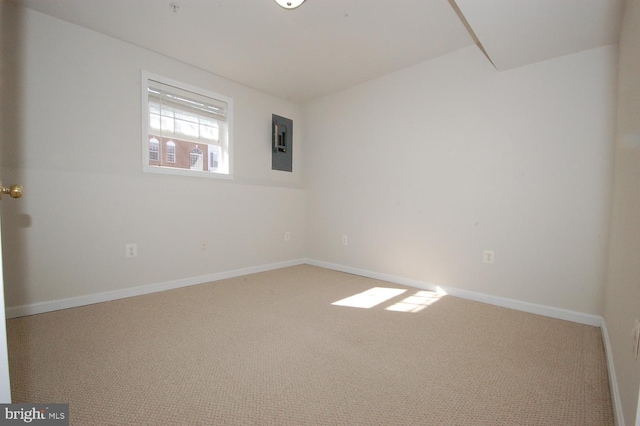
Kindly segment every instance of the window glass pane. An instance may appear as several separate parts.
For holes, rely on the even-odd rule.
[[[174,133],[174,119],[171,117],[167,117],[163,115],[161,121],[161,128],[163,132],[168,133]]]
[[[158,114],[150,114],[149,121],[150,119],[150,127],[153,129],[159,130],[161,128],[160,125],[160,115]]]
[[[203,139],[207,140],[216,141],[216,143],[219,139],[219,130],[217,126],[215,126],[215,127],[202,124],[200,126],[200,137]]]
[[[191,114],[188,114],[181,111],[175,110],[175,115],[176,119],[180,119],[180,120],[192,122],[197,123],[198,121],[198,117]]]
[[[175,119],[175,129],[176,133],[180,133],[189,136],[198,137],[199,135],[197,122],[193,122]]]
[[[212,120],[202,117],[200,118],[200,122],[203,126],[204,125],[212,127],[218,127],[218,125],[219,125],[217,120]]]

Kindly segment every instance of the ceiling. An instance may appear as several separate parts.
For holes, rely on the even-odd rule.
[[[617,42],[625,0],[308,0],[296,10],[285,10],[271,0],[12,0],[18,4],[168,56],[265,92],[300,103],[343,89],[474,44],[479,46],[499,71],[551,58]]]

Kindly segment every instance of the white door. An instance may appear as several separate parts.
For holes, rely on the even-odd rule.
[[[11,397],[9,373],[8,355],[7,342],[5,309],[2,255],[2,248],[0,243],[0,403],[11,403]],[[7,194],[14,198],[18,198],[22,196],[22,187],[18,185],[14,185],[10,188],[6,188],[2,187],[2,182],[0,182],[0,200],[3,199],[2,195]],[[0,242],[1,240],[1,229],[0,231]]]

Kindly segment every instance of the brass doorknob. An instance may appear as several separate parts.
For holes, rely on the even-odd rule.
[[[1,181],[0,183],[0,200],[2,197],[2,195],[10,195],[11,198],[18,198],[22,197],[23,193],[23,189],[22,185],[16,184],[12,185],[8,188],[3,187]]]

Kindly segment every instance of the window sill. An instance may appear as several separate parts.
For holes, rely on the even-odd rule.
[[[233,176],[230,174],[226,174],[211,172],[199,171],[176,168],[155,166],[143,165],[143,172],[145,173],[160,174],[178,176],[182,176],[204,178],[216,179],[225,180],[233,180]]]

